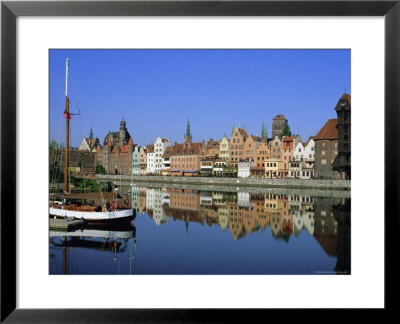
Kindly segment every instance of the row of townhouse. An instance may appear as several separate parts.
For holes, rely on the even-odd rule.
[[[282,130],[287,128],[287,120],[284,115],[277,115],[273,120],[273,138],[268,138],[267,130],[263,121],[261,136],[248,134],[246,128],[233,127],[231,137],[224,136],[219,140],[210,139],[209,141],[193,142],[188,118],[184,142],[171,144],[168,138],[157,137],[154,143],[146,146],[139,146],[134,143],[126,127],[125,120],[121,121],[119,132],[109,132],[103,142],[104,146],[100,145],[98,139],[93,139],[92,129],[88,138],[84,138],[81,145],[81,150],[90,150],[97,153],[97,161],[104,166],[106,173],[144,175],[156,175],[189,176],[200,175],[281,178],[298,178],[303,179],[322,178],[350,179],[351,146],[350,133],[351,123],[351,96],[345,93],[339,100],[335,108],[338,118],[328,120],[315,137],[309,137],[306,143],[302,141],[299,135],[287,136],[282,136]]]

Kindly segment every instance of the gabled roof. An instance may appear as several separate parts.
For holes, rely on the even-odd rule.
[[[175,144],[173,148],[173,152],[172,152],[171,156],[175,156],[194,155],[199,155],[203,154],[202,148],[203,144],[202,142],[197,142],[199,143],[179,144]]]
[[[172,146],[168,146],[165,150],[162,156],[162,158],[169,158],[171,155],[173,151],[173,147]]]
[[[154,144],[152,144],[148,146],[147,149],[147,153],[154,153]]]
[[[329,119],[321,129],[315,137],[314,140],[331,140],[338,139],[338,135],[337,124],[338,120],[336,119]]]
[[[293,142],[295,138],[295,136],[287,136],[283,137],[283,142]]]
[[[313,139],[315,138],[313,136],[309,136],[308,140],[306,142],[302,142],[302,145],[305,147],[308,145],[312,138]]]

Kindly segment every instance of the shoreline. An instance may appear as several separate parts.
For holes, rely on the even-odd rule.
[[[326,190],[351,191],[351,180],[330,180],[332,179],[322,180],[280,179],[254,178],[230,178],[208,177],[180,177],[162,176],[112,175],[96,174],[95,177],[96,181],[101,182],[112,182],[116,183],[119,181],[133,183],[146,183],[150,184],[154,183],[176,185],[174,184],[192,185],[196,185],[240,187],[271,188],[294,189],[311,189]]]

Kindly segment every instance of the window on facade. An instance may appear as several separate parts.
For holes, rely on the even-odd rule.
[[[326,159],[322,159],[321,162],[321,164],[325,165],[326,163]]]

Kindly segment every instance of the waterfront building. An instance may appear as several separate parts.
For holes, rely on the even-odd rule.
[[[140,147],[137,145],[134,146],[134,147],[132,159],[132,174],[135,175],[139,175],[139,153]]]
[[[244,145],[245,141],[248,136],[248,135],[245,129],[242,129],[238,127],[236,127],[233,131],[231,137],[229,141],[229,157],[230,165],[237,167],[239,160],[244,158]]]
[[[164,175],[170,175],[170,158],[173,151],[173,147],[171,146],[167,146],[162,156],[162,167],[161,174]]]
[[[132,162],[134,146],[133,140],[128,131],[126,125],[126,123],[123,118],[120,123],[120,132],[108,132],[103,141],[104,146],[97,145],[96,151],[97,157],[97,161],[104,167],[107,174],[121,174],[130,175],[132,172]]]
[[[172,152],[170,156],[170,168],[171,176],[192,176],[198,174],[200,171],[200,160],[204,157],[205,153],[205,144],[203,139],[203,142],[195,143],[190,142],[186,142],[182,144],[175,143]]]
[[[338,122],[337,126],[338,132],[338,154],[333,164],[333,168],[341,173],[341,179],[351,179],[351,96],[345,93],[339,100],[335,108],[337,115]]]
[[[263,170],[265,167],[265,162],[269,157],[270,159],[270,147],[267,142],[267,138],[263,138],[263,139],[257,147],[255,151],[254,159],[255,165],[255,167],[261,167]]]
[[[149,175],[153,175],[155,172],[155,157],[154,144],[152,144],[148,146],[147,151],[147,174]]]
[[[166,149],[166,148],[171,146],[171,142],[168,138],[164,138],[158,137],[157,138],[154,144],[154,173],[156,174],[160,174],[163,169],[163,155]]]
[[[145,146],[141,146],[143,147],[140,147],[138,159],[139,169],[139,173],[140,175],[144,175],[147,174],[147,149]]]
[[[284,136],[282,140],[282,169],[283,169],[285,173],[285,177],[286,177],[289,166],[289,161],[292,159],[293,155],[294,142],[295,136]]]
[[[281,172],[282,168],[281,166],[282,162],[282,161],[274,159],[269,159],[265,161],[265,177],[268,178],[282,178]]]
[[[207,142],[206,151],[206,157],[209,158],[218,158],[219,152],[220,141],[215,141],[212,139],[211,139]]]
[[[79,148],[80,151],[92,152],[96,152],[99,144],[100,143],[98,138],[93,138],[93,134],[92,129],[91,127],[89,134],[89,137],[87,138],[83,138]]]
[[[93,177],[96,172],[96,168],[97,152],[90,152],[75,150],[69,150],[69,166],[75,171],[71,171],[76,175],[82,177]],[[50,181],[55,181],[62,174],[64,174],[65,166],[65,149],[50,149],[49,152],[50,179]]]
[[[215,162],[215,159],[213,158],[209,158],[205,157],[201,159],[200,164],[200,173],[203,175],[212,175]]]
[[[224,174],[224,169],[226,168],[227,160],[223,158],[219,158],[221,159],[217,159],[214,161],[213,174],[215,176],[222,177]]]
[[[250,167],[250,177],[253,178],[264,178],[265,176],[265,166],[259,166],[255,165]],[[263,163],[261,164],[264,164],[264,160]]]
[[[307,141],[306,143],[300,142],[299,141],[295,147],[293,154],[293,159],[299,161],[308,159],[309,160],[315,160],[315,143],[314,138],[310,136]]]
[[[132,172],[132,163],[134,144],[131,137],[127,144],[122,146],[112,144],[111,138],[107,146],[102,148],[107,148],[105,152],[108,156],[108,164],[106,170],[107,173],[121,174],[126,175],[130,175]]]
[[[271,140],[268,145],[269,145],[270,155],[270,159],[275,160],[282,160],[282,142],[278,136],[275,136],[274,139]]]
[[[340,174],[336,171],[332,171],[332,165],[338,153],[338,140],[337,119],[329,119],[314,138],[315,144],[315,162],[314,173],[316,178],[321,179],[336,179],[340,178]]]
[[[315,153],[315,142],[311,136],[306,143],[299,142],[296,146],[294,150],[293,158],[289,163],[288,178],[311,179],[314,175]]]
[[[218,157],[221,159],[226,159],[224,160],[229,161],[229,141],[225,135],[224,135],[222,139],[219,142],[219,153]]]
[[[197,175],[200,171],[200,162],[204,157],[206,153],[206,148],[205,141],[194,143],[192,143],[192,135],[190,131],[190,127],[189,118],[188,119],[186,132],[184,136],[184,143],[182,144],[175,143],[172,150],[170,157],[170,172],[171,176],[190,176]]]
[[[245,160],[239,160],[238,165],[238,178],[249,178],[250,176],[250,174],[251,160],[249,159]]]
[[[119,146],[128,144],[129,140],[130,140],[131,136],[128,131],[126,125],[126,121],[125,123],[124,118],[123,117],[120,123],[120,130],[117,132],[113,132],[109,131],[107,135],[105,137],[103,141],[104,146],[108,145],[109,141],[111,140],[112,145]]]
[[[246,137],[244,144],[243,155],[243,159],[252,159],[254,160],[256,154],[257,148],[260,144],[262,140],[261,139],[261,138],[257,136],[250,135]]]
[[[282,132],[285,127],[288,126],[288,121],[283,114],[279,114],[281,115],[277,115],[273,118],[272,127],[272,138],[278,137],[281,138],[282,136]]]

